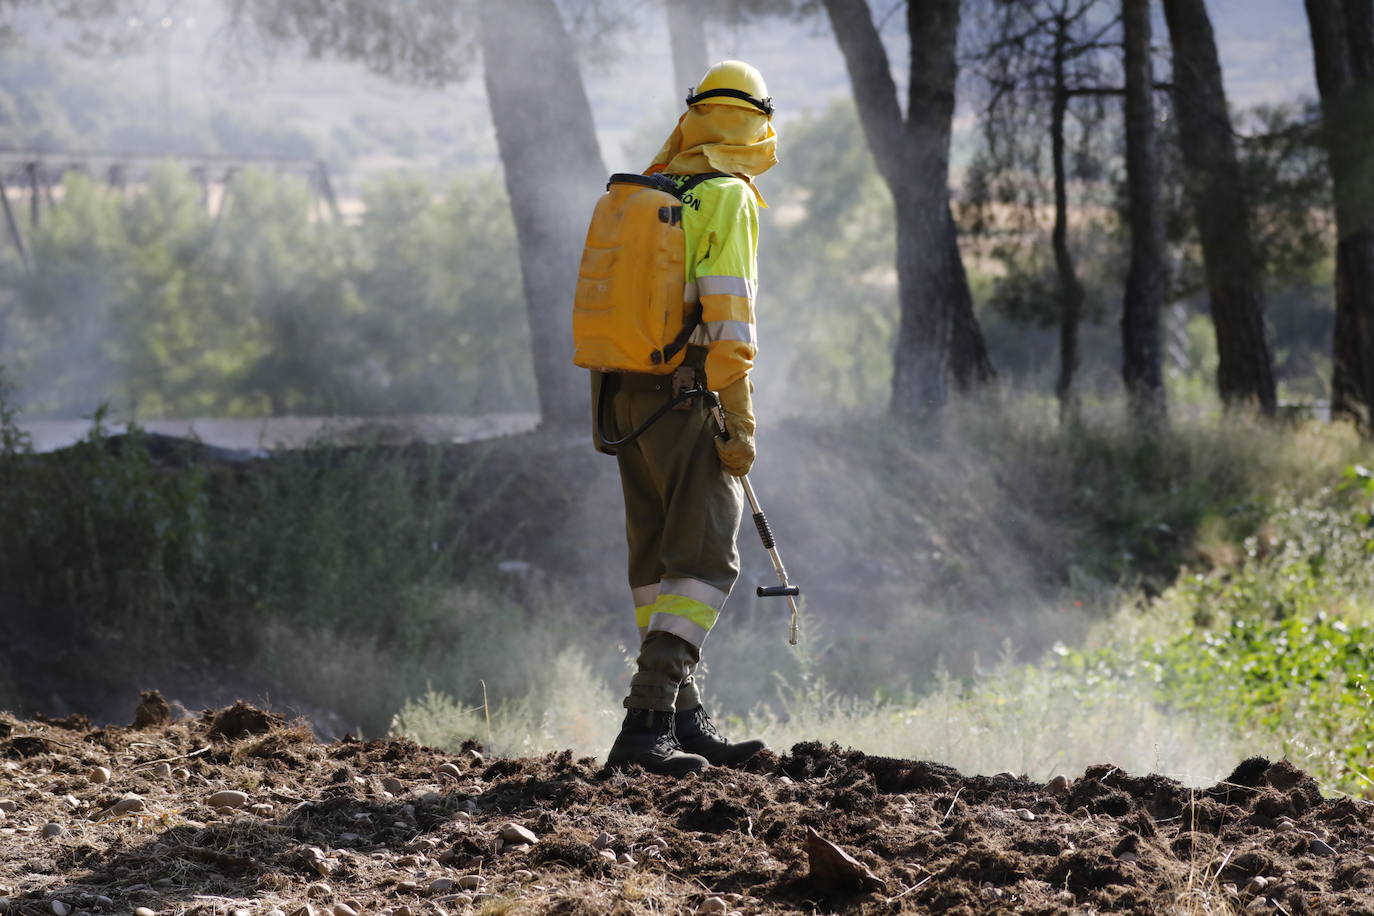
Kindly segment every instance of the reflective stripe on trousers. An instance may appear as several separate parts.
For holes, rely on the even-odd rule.
[[[649,632],[658,631],[670,633],[683,639],[699,649],[705,638],[716,622],[729,593],[697,580],[685,578],[674,578],[654,585],[637,587],[631,590],[635,603],[636,621],[642,640]],[[652,601],[645,600],[656,594]]]

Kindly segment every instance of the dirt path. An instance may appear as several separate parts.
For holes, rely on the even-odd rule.
[[[54,724],[0,718],[0,809],[1,912],[48,916],[70,912],[237,913],[430,914],[846,913],[1055,914],[1128,913],[1374,913],[1374,805],[1359,800],[1323,799],[1315,783],[1287,763],[1248,759],[1223,783],[1196,791],[1159,776],[1134,777],[1105,764],[1055,786],[1003,776],[967,778],[940,764],[886,759],[804,743],[782,756],[764,753],[744,771],[718,769],[681,781],[639,774],[603,775],[597,761],[560,754],[537,759],[483,759],[475,750],[449,756],[399,740],[318,744],[307,731],[243,705],[175,724],[162,724],[164,705],[141,705],[138,728],[91,729],[77,717]],[[850,852],[860,864],[825,880],[810,874],[808,830]]]

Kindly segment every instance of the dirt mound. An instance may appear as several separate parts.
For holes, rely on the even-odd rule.
[[[132,728],[139,729],[168,724],[173,721],[173,714],[170,706],[158,690],[141,692],[140,702],[136,708]]]
[[[142,906],[159,913],[293,912],[306,903],[323,912],[342,904],[359,913],[836,913],[1374,913],[1374,807],[1362,800],[1323,798],[1313,780],[1287,763],[1251,758],[1215,786],[1195,790],[1158,775],[1134,776],[1105,764],[1047,786],[1010,775],[966,777],[938,763],[888,759],[808,742],[781,756],[765,752],[741,770],[715,769],[685,780],[602,772],[598,761],[558,754],[536,759],[485,759],[474,747],[450,756],[402,740],[317,743],[307,729],[245,705],[179,722],[94,730],[77,720],[0,722],[0,912],[48,916],[56,911],[127,912]]]
[[[208,723],[207,735],[210,739],[221,741],[231,741],[249,736],[265,734],[285,724],[285,720],[256,708],[246,703],[239,701],[229,708],[216,713],[207,713],[204,718]]]

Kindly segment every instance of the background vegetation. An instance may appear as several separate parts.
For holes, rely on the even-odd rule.
[[[866,422],[787,425],[773,441],[837,490],[836,502],[865,507],[866,487],[888,494],[881,515],[796,500],[778,487],[764,489],[791,563],[808,592],[802,651],[787,651],[778,609],[739,595],[709,654],[706,682],[714,703],[737,728],[759,729],[777,744],[818,737],[862,744],[867,750],[1045,775],[1107,756],[1122,766],[1204,776],[1243,752],[1269,751],[1301,758],[1331,786],[1359,789],[1369,774],[1367,639],[1374,613],[1374,492],[1356,438],[1314,423],[1285,428],[1200,417],[1148,438],[1101,413],[1070,434],[1034,419],[1046,411],[1019,399],[978,408],[941,444]],[[78,610],[81,634],[69,660],[110,685],[159,676],[189,662],[213,675],[233,659],[284,696],[337,711],[347,725],[374,734],[389,727],[440,745],[473,736],[508,754],[567,746],[596,755],[619,723],[612,699],[624,677],[633,631],[616,584],[619,534],[604,499],[615,487],[613,467],[572,444],[529,436],[464,447],[319,449],[231,467],[151,452],[138,431],[112,438],[98,425],[80,446],[50,456],[25,453],[22,433],[7,425],[0,511],[19,522],[0,533],[0,575],[27,600]],[[845,474],[836,477],[829,448],[846,442]],[[530,496],[562,493],[536,521]],[[762,558],[745,543],[746,575],[763,575]]]
[[[1289,754],[1335,789],[1366,792],[1372,784],[1368,684],[1374,609],[1374,490],[1368,441],[1319,419],[1330,373],[1334,233],[1317,107],[1306,103],[1236,113],[1285,407],[1272,422],[1220,408],[1213,390],[1218,357],[1203,287],[1200,245],[1183,201],[1175,138],[1165,135],[1164,182],[1172,269],[1165,329],[1169,424],[1139,424],[1120,397],[1118,320],[1127,242],[1122,150],[1110,125],[1078,136],[1072,242],[1086,294],[1080,413],[1062,424],[1052,398],[1058,310],[1038,166],[1008,170],[973,154],[955,207],[977,312],[1001,382],[955,402],[938,421],[913,429],[886,418],[898,316],[891,197],[875,170],[853,104],[843,99],[788,123],[783,162],[763,183],[772,205],[763,237],[760,488],[807,601],[803,648],[789,652],[778,608],[746,593],[772,573],[746,533],[742,585],[708,651],[707,691],[734,730],[759,730],[777,746],[815,737],[986,772],[1007,769],[1042,777],[1099,761],[1212,781],[1249,753]],[[261,168],[238,171],[223,207],[208,206],[195,175],[169,158],[135,189],[70,175],[30,238],[34,268],[0,247],[0,563],[0,601],[67,624],[72,635],[43,658],[0,652],[0,698],[38,696],[32,683],[54,671],[93,694],[161,684],[213,683],[276,696],[364,734],[394,730],[444,746],[475,736],[503,754],[567,747],[598,755],[609,745],[635,637],[625,603],[615,466],[562,430],[459,446],[327,445],[238,463],[113,422],[110,417],[475,414],[536,407],[530,337],[510,202],[495,171],[439,181],[429,168],[348,174],[358,204],[338,220],[324,214],[303,181]],[[107,90],[73,83],[39,55],[0,56],[0,137],[10,146],[128,141]],[[150,106],[139,118],[166,121],[165,147],[315,157],[321,142],[237,108],[186,121]],[[438,123],[424,141],[368,123],[331,140],[360,156],[447,144],[459,128]],[[93,416],[88,437],[70,449],[35,455],[22,429],[27,418]],[[556,195],[562,176],[532,175]]]

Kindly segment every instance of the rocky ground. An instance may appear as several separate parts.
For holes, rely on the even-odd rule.
[[[88,913],[359,914],[616,914],[947,913],[951,914],[1374,913],[1374,806],[1362,800],[1323,797],[1315,783],[1288,763],[1252,758],[1211,788],[1191,789],[1161,776],[1133,776],[1106,764],[1044,785],[1013,776],[965,777],[937,763],[887,759],[805,743],[780,756],[765,752],[742,770],[717,769],[680,781],[637,773],[603,774],[598,761],[562,754],[536,759],[488,759],[476,747],[448,755],[401,740],[316,742],[308,729],[242,704],[175,722],[159,696],[148,694],[129,727],[92,728],[78,716],[59,721],[0,721],[0,913],[50,916]]]

